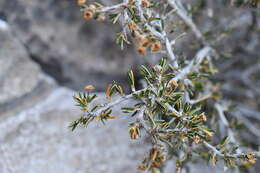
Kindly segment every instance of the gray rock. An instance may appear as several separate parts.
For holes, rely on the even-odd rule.
[[[47,81],[47,77],[42,73],[38,65],[31,61],[28,56],[26,50],[19,40],[13,35],[9,29],[9,27],[6,23],[4,28],[0,29],[0,42],[1,40],[0,49],[0,94],[0,109],[4,104],[8,104],[15,101],[15,100],[24,96],[30,93],[40,86],[38,85],[43,85],[43,80]],[[55,83],[49,80],[50,83]],[[4,23],[4,21],[1,22]]]
[[[43,70],[58,80],[59,83],[74,88],[82,88],[87,84],[91,83],[99,90],[105,88],[107,83],[114,80],[125,83],[126,79],[126,72],[135,65],[137,58],[126,51],[121,51],[118,45],[115,44],[115,33],[121,30],[111,24],[106,24],[93,21],[85,21],[75,1],[39,0],[13,0],[11,1],[0,1],[0,16],[4,16],[15,32],[17,36],[27,48],[32,59],[41,64]]]

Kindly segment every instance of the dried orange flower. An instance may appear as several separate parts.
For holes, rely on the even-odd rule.
[[[146,55],[146,51],[145,47],[138,47],[137,52],[138,50],[138,53],[142,55]]]
[[[205,122],[207,121],[207,118],[204,112],[201,114],[201,120]]]
[[[146,170],[146,166],[142,165],[138,166],[137,169],[141,171],[145,171]]]
[[[161,167],[161,163],[154,161],[152,162],[152,166],[156,168],[160,168]]]
[[[88,10],[89,11],[85,11],[84,14],[84,18],[87,20],[89,20],[93,18],[93,12],[92,12]]]
[[[251,164],[255,164],[257,160],[257,159],[254,155],[253,153],[247,153],[246,156],[248,159],[248,160]]]
[[[128,26],[131,31],[136,31],[137,29],[137,25],[134,23],[130,22],[129,21]]]
[[[171,80],[169,83],[170,86],[174,88],[177,88],[178,86],[178,84],[176,80]]]
[[[132,126],[129,130],[130,138],[133,139],[137,139],[137,138],[139,135],[139,126],[137,125]]]
[[[140,40],[139,45],[142,47],[147,47],[150,43],[148,39],[146,38],[144,38]]]
[[[95,88],[93,85],[87,85],[87,87],[86,85],[84,89],[89,92],[93,91]]]
[[[161,43],[158,41],[157,41],[151,45],[151,51],[155,52],[161,50]]]
[[[142,0],[141,5],[142,3],[142,7],[148,7],[150,4],[149,0]]]
[[[86,2],[86,0],[77,0],[77,4],[80,6],[84,5]]]

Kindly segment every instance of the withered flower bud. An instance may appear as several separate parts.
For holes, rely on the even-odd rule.
[[[156,168],[160,168],[161,167],[161,163],[154,161],[152,162],[152,166]]]
[[[131,31],[136,31],[137,29],[137,25],[134,23],[130,22],[129,21],[128,26]]]
[[[146,55],[146,51],[145,47],[138,47],[137,52],[138,50],[138,53],[142,55]]]
[[[248,160],[251,164],[255,164],[257,160],[253,153],[247,153],[246,156]]]
[[[139,126],[137,125],[132,126],[129,130],[129,134],[131,139],[137,139],[137,138],[139,135]]]
[[[171,80],[169,83],[170,86],[174,88],[177,88],[178,86],[178,84],[176,80]]]
[[[80,6],[84,5],[86,2],[86,0],[77,0],[77,4]]]
[[[87,87],[86,85],[84,89],[89,92],[93,91],[95,88],[93,85],[87,85]]]
[[[141,171],[145,171],[146,170],[146,166],[142,165],[138,166],[137,169]]]
[[[151,51],[155,52],[161,50],[161,43],[158,41],[157,41],[151,45]]]
[[[149,0],[142,0],[141,4],[143,8],[144,7],[148,7],[150,4]]]
[[[205,122],[207,121],[207,118],[204,112],[201,114],[201,120]]]
[[[84,18],[87,20],[89,20],[93,18],[93,12],[92,12],[88,10],[89,11],[85,11],[84,14]]]
[[[146,47],[150,44],[150,43],[148,39],[146,38],[142,38],[144,39],[141,39],[139,43],[141,45],[139,46]]]

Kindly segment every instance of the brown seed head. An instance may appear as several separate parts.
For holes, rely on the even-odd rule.
[[[129,130],[129,134],[131,139],[137,139],[137,138],[139,135],[139,128],[138,130],[139,126],[137,125],[132,126]]]
[[[93,85],[87,85],[87,87],[86,85],[84,89],[89,92],[93,91],[95,88]]]
[[[138,47],[137,52],[138,50],[138,53],[142,55],[146,55],[146,51],[145,47]]]
[[[136,31],[137,29],[137,25],[134,23],[130,22],[128,25],[129,29],[132,31]]]
[[[148,7],[150,4],[149,0],[142,0],[141,4],[143,8],[144,7]]]
[[[253,164],[255,164],[257,160],[253,153],[247,153],[246,156],[247,157],[249,162]]]
[[[157,41],[151,45],[151,51],[155,52],[161,50],[161,43],[158,41]]]
[[[137,169],[141,171],[145,171],[146,170],[146,166],[142,165],[140,165],[140,167],[139,165]]]
[[[162,165],[158,162],[154,161],[152,162],[152,166],[156,168],[160,168],[161,166]]]
[[[177,88],[178,86],[178,84],[176,80],[171,80],[169,83],[170,86],[174,88]]]
[[[88,10],[89,11],[85,11],[84,14],[84,18],[87,20],[89,20],[93,18],[93,12],[92,12]]]
[[[146,38],[142,38],[144,39],[141,39],[139,43],[141,47],[147,47],[150,43],[148,39]]]
[[[204,112],[201,114],[201,120],[205,122],[207,121],[207,118]]]

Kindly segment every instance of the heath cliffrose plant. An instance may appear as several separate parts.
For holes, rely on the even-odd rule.
[[[199,157],[208,160],[213,166],[220,160],[224,161],[226,167],[235,168],[238,172],[238,167],[243,166],[247,167],[252,165],[256,162],[257,152],[244,152],[238,146],[235,134],[230,127],[229,123],[225,116],[225,112],[228,108],[220,99],[219,85],[209,78],[218,70],[214,67],[212,59],[218,55],[216,51],[196,26],[188,13],[179,0],[125,0],[117,5],[107,6],[96,2],[90,4],[89,1],[77,0],[86,21],[91,19],[99,21],[109,20],[113,24],[119,23],[122,27],[122,31],[116,34],[116,42],[123,49],[125,44],[135,43],[134,44],[138,53],[142,55],[148,55],[155,52],[161,58],[157,65],[141,66],[140,71],[144,85],[142,89],[136,89],[136,82],[135,75],[131,69],[127,75],[129,83],[132,93],[126,94],[121,86],[114,81],[109,84],[105,92],[108,99],[119,94],[119,98],[104,104],[92,104],[92,101],[97,98],[97,95],[92,93],[94,86],[88,84],[85,88],[86,92],[76,94],[74,98],[83,113],[81,117],[71,123],[70,127],[74,130],[79,124],[85,127],[93,121],[100,121],[104,123],[109,119],[116,119],[113,115],[113,108],[125,100],[134,99],[138,101],[134,106],[122,107],[122,111],[135,117],[135,121],[130,123],[129,131],[129,135],[131,139],[135,140],[141,137],[144,132],[151,140],[152,146],[143,161],[137,168],[141,171],[148,171],[154,173],[159,172],[163,172],[163,166],[167,160],[174,159],[176,163],[176,173],[180,173],[187,163],[194,158]],[[181,24],[180,19],[191,29],[203,46],[199,49],[194,57],[189,60],[178,56],[174,53],[173,48],[176,42],[180,39],[185,36],[185,32],[175,32],[177,28],[181,29],[183,24]],[[218,143],[211,144],[214,136],[219,130],[215,128],[217,123],[223,123],[227,130],[227,136],[219,140]],[[205,109],[208,100],[212,101],[210,109]],[[181,18],[172,20],[175,15]]]

